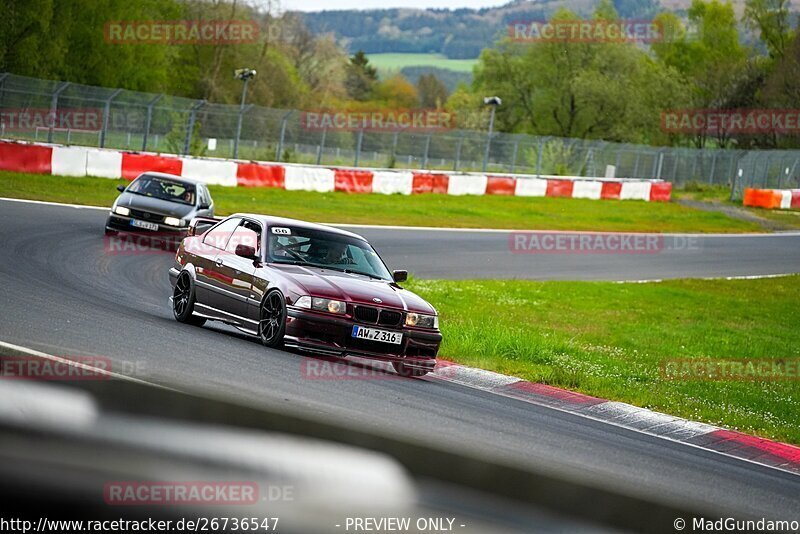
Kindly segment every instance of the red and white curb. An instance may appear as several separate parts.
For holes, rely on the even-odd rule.
[[[556,176],[498,175],[470,173],[329,167],[201,157],[194,157],[6,140],[0,140],[0,170],[19,172],[81,177],[85,176],[132,180],[144,172],[155,171],[179,175],[209,184],[233,187],[265,187],[301,191],[395,194],[499,195],[510,196],[632,200],[651,202],[666,202],[670,200],[672,184],[659,180]]]
[[[439,360],[435,371],[427,376],[432,378],[458,384],[530,403],[555,409],[611,424],[620,427],[671,440],[800,475],[800,447],[758,437],[704,423],[696,422],[619,402],[607,400],[543,384],[533,383],[510,376]]]

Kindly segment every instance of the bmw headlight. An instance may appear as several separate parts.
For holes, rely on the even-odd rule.
[[[180,219],[172,217],[167,217],[163,220],[166,225],[178,227],[183,226],[184,222],[183,219]]]
[[[337,314],[346,314],[346,303],[342,301],[316,297],[302,296],[295,302],[295,306],[299,308],[312,309],[318,311],[322,311]]]
[[[346,304],[341,301],[314,297],[312,300],[312,309],[320,311],[326,311],[330,313],[341,314],[346,314]]]
[[[406,315],[405,324],[407,326],[412,326],[426,328],[438,329],[438,316],[413,313],[409,313]]]
[[[114,209],[115,213],[123,216],[127,216],[130,214],[130,210],[128,208],[120,206],[116,206]]]

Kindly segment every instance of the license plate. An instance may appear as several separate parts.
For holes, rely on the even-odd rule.
[[[352,337],[366,340],[383,342],[393,344],[401,344],[403,335],[402,333],[395,332],[371,328],[367,328],[359,326],[353,326]]]
[[[131,220],[131,225],[135,227],[151,230],[158,231],[158,225],[154,223],[132,219]]]

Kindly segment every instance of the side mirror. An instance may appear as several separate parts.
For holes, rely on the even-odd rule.
[[[199,209],[204,210],[211,208],[209,204],[201,203],[198,207]]]
[[[244,258],[253,260],[257,260],[258,258],[256,254],[255,247],[242,244],[236,245],[235,255]]]
[[[116,189],[120,192],[124,192],[125,190],[125,186],[123,185],[118,185]]]
[[[398,283],[406,281],[408,278],[408,271],[404,270],[393,270],[392,274],[394,281]]]

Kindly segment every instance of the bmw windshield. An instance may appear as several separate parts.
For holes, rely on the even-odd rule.
[[[269,233],[269,262],[307,265],[363,275],[388,281],[392,280],[391,274],[374,249],[364,240],[331,232],[301,228],[272,226]]]

